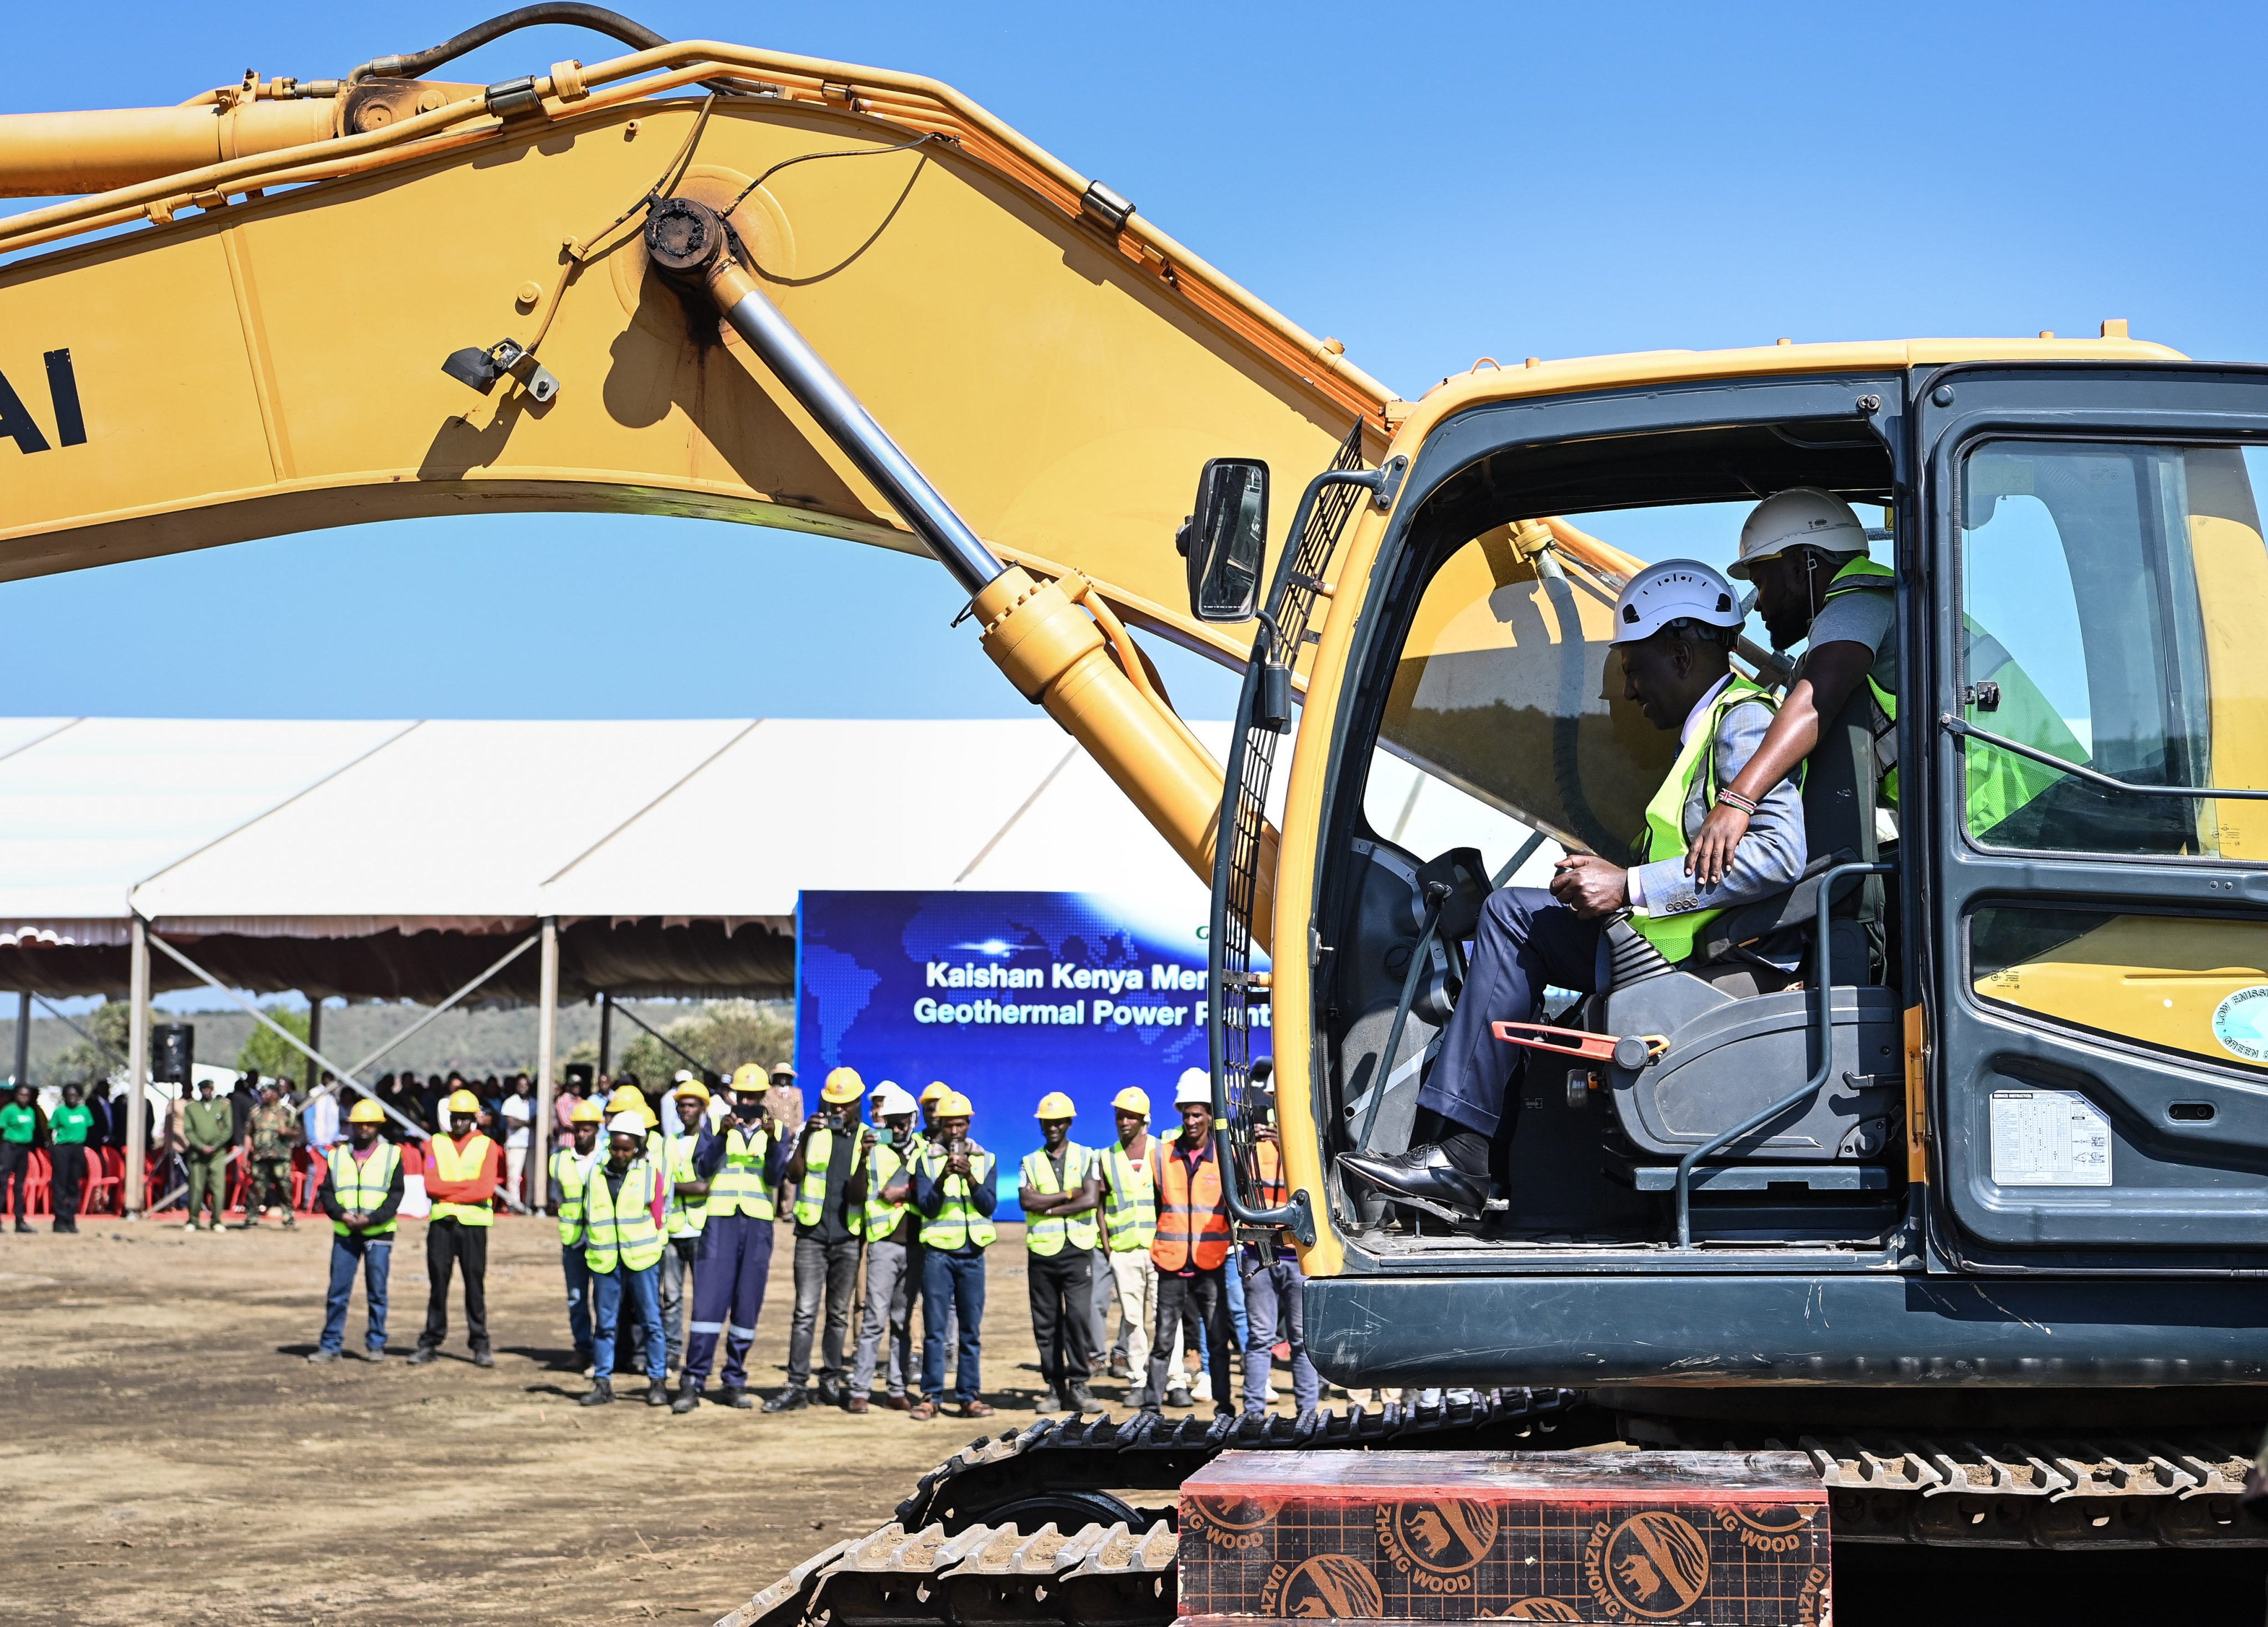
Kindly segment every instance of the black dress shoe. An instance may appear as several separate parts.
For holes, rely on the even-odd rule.
[[[806,1389],[799,1386],[792,1386],[764,1402],[762,1408],[763,1412],[775,1413],[801,1409],[808,1405],[809,1397]]]
[[[1462,1170],[1439,1145],[1421,1145],[1389,1157],[1351,1153],[1341,1156],[1340,1167],[1345,1173],[1388,1196],[1434,1208],[1478,1216],[1488,1197],[1488,1181]]]

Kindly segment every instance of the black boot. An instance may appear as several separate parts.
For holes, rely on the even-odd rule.
[[[802,1409],[808,1405],[809,1398],[806,1388],[801,1386],[791,1386],[764,1402],[762,1410],[767,1413],[775,1413]]]
[[[438,1360],[438,1349],[433,1346],[420,1344],[407,1359],[409,1365],[425,1365]]]
[[[672,1403],[666,1380],[650,1380],[644,1401],[649,1407],[666,1407]]]
[[[688,1382],[681,1382],[678,1395],[670,1405],[674,1414],[681,1415],[693,1412],[700,1405],[701,1395],[699,1388]]]
[[[729,1386],[721,1389],[717,1400],[718,1404],[735,1410],[751,1410],[755,1404],[744,1388],[738,1386]]]
[[[1085,1384],[1074,1384],[1070,1388],[1069,1397],[1070,1410],[1082,1415],[1099,1414],[1106,1409]]]
[[[593,1383],[593,1388],[579,1398],[578,1404],[586,1407],[608,1404],[615,1400],[611,1378],[603,1377],[595,1379]]]

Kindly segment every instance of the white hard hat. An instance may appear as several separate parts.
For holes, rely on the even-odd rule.
[[[698,1076],[689,1070],[681,1069],[674,1073],[672,1084],[681,1084],[697,1079]]]
[[[910,1115],[917,1112],[917,1103],[910,1093],[894,1083],[885,1082],[874,1093],[874,1112],[879,1118],[902,1115]]]
[[[609,1134],[628,1134],[643,1141],[647,1134],[647,1127],[643,1116],[632,1112],[622,1110],[608,1122],[607,1128]]]
[[[1688,620],[1722,629],[1737,629],[1745,619],[1729,582],[1716,570],[1698,561],[1668,560],[1642,569],[1624,586],[1615,610],[1615,631],[1609,642],[1619,644],[1641,642],[1673,622]]]
[[[1211,1106],[1212,1093],[1210,1075],[1206,1071],[1192,1067],[1184,1071],[1178,1080],[1174,1099],[1175,1108],[1195,1105]]]
[[[1738,557],[1728,571],[1731,576],[1747,580],[1752,562],[1776,557],[1790,546],[1806,546],[1839,556],[1867,552],[1867,532],[1848,504],[1830,492],[1816,487],[1795,487],[1774,493],[1758,504],[1745,521],[1740,538]]]

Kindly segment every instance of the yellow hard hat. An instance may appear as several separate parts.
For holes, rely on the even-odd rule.
[[[705,1103],[711,1100],[711,1094],[705,1083],[696,1079],[690,1079],[679,1083],[672,1089],[672,1098],[692,1096]]]
[[[608,1115],[624,1111],[637,1111],[644,1106],[644,1097],[637,1086],[623,1085],[616,1087],[609,1095],[605,1105],[605,1110]]]
[[[752,1062],[744,1064],[736,1069],[732,1077],[732,1088],[735,1091],[761,1092],[769,1089],[769,1081],[762,1068],[758,1064]]]
[[[1067,1094],[1060,1092],[1052,1092],[1041,1098],[1035,1116],[1042,1121],[1074,1119],[1076,1115],[1075,1108]]]
[[[920,1093],[918,1101],[925,1105],[951,1093],[948,1086],[943,1081],[933,1081]]]
[[[446,1103],[446,1110],[452,1115],[476,1115],[481,1110],[481,1105],[477,1098],[468,1090],[460,1089],[451,1093]]]
[[[348,1113],[348,1123],[364,1123],[382,1124],[386,1119],[385,1112],[377,1101],[365,1098],[356,1101]]]
[[[1146,1119],[1152,1112],[1151,1104],[1145,1092],[1139,1088],[1129,1086],[1114,1096],[1112,1106],[1116,1110],[1140,1114]]]
[[[604,1123],[604,1114],[599,1104],[587,1099],[578,1101],[570,1114],[570,1123]]]
[[[865,1093],[862,1077],[852,1068],[843,1066],[836,1068],[828,1074],[821,1093],[822,1101],[832,1104],[843,1104],[858,1101]]]
[[[968,1097],[957,1092],[948,1090],[939,1101],[936,1109],[936,1116],[940,1119],[973,1117],[973,1108]]]

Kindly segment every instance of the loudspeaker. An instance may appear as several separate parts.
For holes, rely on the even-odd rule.
[[[151,1031],[153,1064],[152,1073],[155,1081],[188,1085],[191,1079],[194,1057],[194,1025],[174,1023],[154,1026]]]

